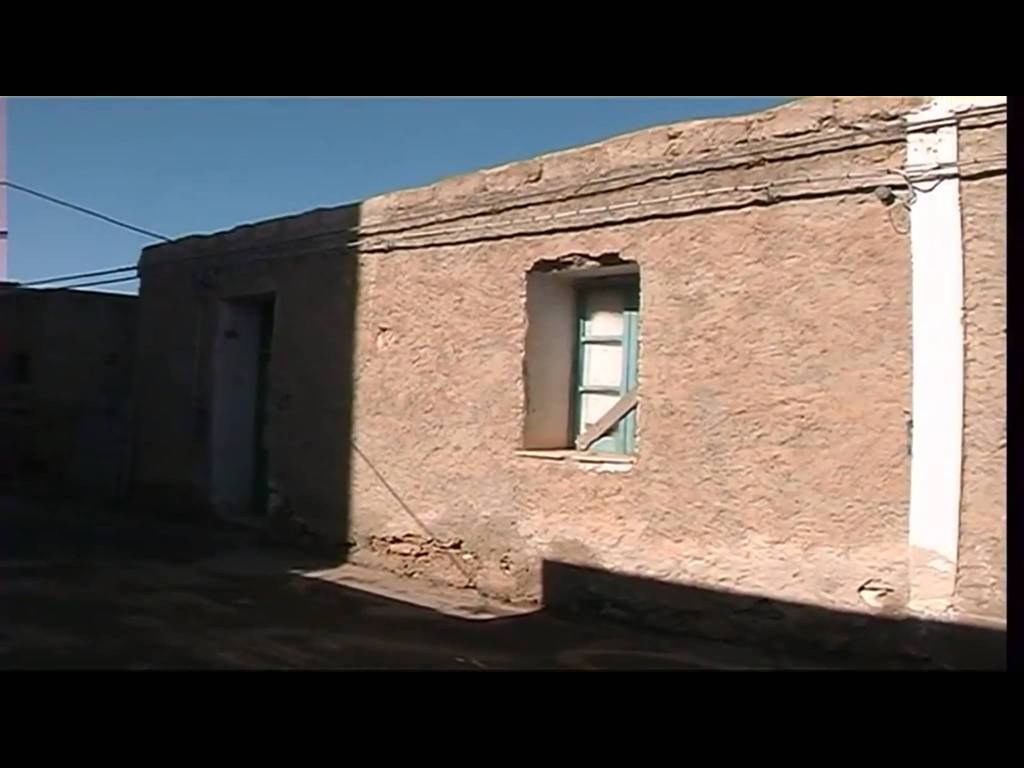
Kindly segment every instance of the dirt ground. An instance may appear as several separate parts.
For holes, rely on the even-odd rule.
[[[793,664],[790,660],[769,659],[729,646],[681,641],[612,625],[572,621],[537,610],[516,611],[484,601],[472,592],[445,588],[349,566],[333,567],[233,536],[115,520],[76,517],[68,510],[38,509],[10,498],[0,498],[0,669],[90,668],[151,669],[161,668],[436,669],[762,668]]]
[[[541,609],[516,610],[486,601],[471,591],[450,589],[348,565],[336,567],[218,531],[173,527],[62,508],[41,508],[0,495],[0,669],[108,668],[117,669],[462,669],[750,669],[839,667],[843,664],[765,655],[752,649],[643,632],[615,624],[566,618]]]

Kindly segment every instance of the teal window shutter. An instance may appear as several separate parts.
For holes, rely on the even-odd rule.
[[[638,280],[604,279],[583,281],[577,286],[577,350],[575,362],[572,424],[574,441],[591,425],[595,423],[618,401],[637,386],[639,286]],[[636,409],[634,408],[609,431],[590,445],[589,452],[628,454],[635,452]]]

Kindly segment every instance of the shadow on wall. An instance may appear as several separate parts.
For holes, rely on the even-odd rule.
[[[267,370],[258,372],[254,504],[253,515],[264,520],[270,534],[287,542],[295,542],[342,562],[346,557],[349,538],[353,448],[355,316],[359,282],[359,246],[342,244],[335,250],[281,261],[275,287],[276,299],[264,362]],[[343,211],[346,237],[353,237],[360,224],[360,206],[354,204]]]
[[[361,246],[357,238],[362,219],[361,203],[294,217],[294,240],[288,218],[275,229],[281,242],[267,241],[267,254],[250,252],[236,261],[228,250],[234,239],[228,236],[223,247],[213,246],[206,261],[211,265],[197,273],[199,313],[205,316],[207,362],[196,365],[201,379],[196,385],[202,401],[192,456],[200,463],[194,468],[215,515],[226,508],[262,524],[273,539],[299,545],[340,565],[348,559],[352,546],[351,505],[354,462],[359,463],[405,515],[411,530],[421,532],[430,543],[439,539],[391,483],[391,458],[379,448],[357,445],[353,432],[356,313],[359,294]],[[445,549],[438,553],[468,581],[472,579],[461,560]],[[160,282],[150,283],[144,272],[142,286],[143,312]],[[162,429],[177,427],[165,423],[140,431],[145,440],[157,441]],[[148,361],[147,366],[167,366],[167,355]],[[171,319],[179,316],[176,303],[165,305]],[[311,251],[310,234],[325,239]],[[165,400],[149,398],[148,413]],[[142,329],[149,339],[157,338],[151,329]],[[198,356],[204,354],[200,337]]]
[[[263,527],[280,539],[344,559],[349,535],[349,504],[351,481],[355,313],[359,279],[359,252],[354,240],[360,221],[359,204],[257,223],[207,237],[197,237],[145,249],[140,264],[140,317],[132,494],[132,506],[170,519],[196,517]]]
[[[905,661],[907,666],[934,666],[958,669],[1006,669],[1006,630],[920,619],[853,613],[756,596],[688,586],[555,561],[545,560],[542,569],[544,608],[572,614],[599,615],[606,618],[678,634],[744,644],[766,650],[800,655],[840,657],[857,666],[869,668]]]
[[[64,493],[73,496],[91,496],[111,501],[125,490],[130,437],[131,394],[137,311],[136,297],[66,289],[26,288],[0,285],[0,483],[28,492]]]

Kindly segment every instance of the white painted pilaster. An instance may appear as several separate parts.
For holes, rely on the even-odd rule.
[[[912,274],[912,410],[913,426],[909,533],[910,555],[910,609],[930,613],[948,611],[954,594],[957,567],[962,477],[964,378],[964,267],[959,182],[957,113],[974,106],[987,106],[1004,97],[937,97],[928,107],[908,115],[907,175],[915,185],[910,211]]]

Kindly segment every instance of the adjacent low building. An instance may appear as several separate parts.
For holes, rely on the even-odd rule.
[[[971,623],[1005,621],[1005,268],[1006,111],[1004,97],[808,98],[762,113],[664,126],[350,205],[281,218],[146,248],[142,255],[134,491],[149,506],[256,521],[281,518],[353,560],[478,588],[506,599],[538,599],[546,561],[697,589],[861,614],[924,615]]]
[[[78,290],[19,288],[15,283],[0,284],[0,483],[85,494],[116,500],[126,492],[129,474],[134,360],[136,352],[137,297]]]

